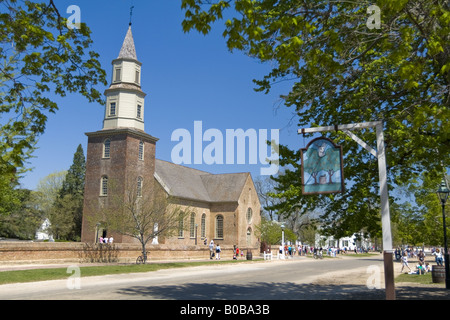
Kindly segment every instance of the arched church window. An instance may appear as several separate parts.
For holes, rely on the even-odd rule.
[[[249,225],[252,221],[252,209],[250,208],[248,208],[246,216],[247,220],[247,222]]]
[[[107,196],[108,194],[108,177],[106,176],[102,176],[101,181],[101,186],[100,195],[103,196]]]
[[[201,219],[201,237],[204,238],[206,237],[206,215],[207,214],[203,213]]]
[[[218,239],[223,239],[224,235],[224,219],[222,215],[218,215],[217,217],[216,215],[215,233],[215,238]]]
[[[184,219],[183,221],[184,214],[182,213],[180,213],[178,227],[178,236],[179,238],[183,238],[184,236]]]
[[[191,213],[190,218],[190,238],[195,238],[195,213]]]
[[[142,177],[138,177],[137,182],[137,195],[138,197],[142,197],[142,191],[143,183],[143,179]]]
[[[145,142],[141,141],[139,143],[139,160],[144,160],[144,143]]]
[[[103,144],[103,158],[110,158],[110,143],[111,143],[110,139],[106,139]]]

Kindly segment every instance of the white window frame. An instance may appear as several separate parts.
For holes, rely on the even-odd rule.
[[[102,176],[100,180],[100,196],[107,196],[108,194],[108,176]]]
[[[205,238],[206,236],[206,215],[207,214],[203,213],[201,219],[201,238]]]
[[[137,179],[137,195],[138,197],[142,197],[143,182],[143,178],[139,176]]]
[[[109,159],[111,155],[111,140],[108,138],[104,140],[103,145],[103,149],[102,158],[107,159]]]
[[[121,74],[121,69],[123,68],[118,67],[120,68],[115,68],[114,75],[114,81],[112,82],[120,82],[121,80],[122,75]]]
[[[109,103],[109,112],[108,116],[110,117],[114,117],[117,116],[117,102],[114,101]],[[114,105],[114,108],[111,107]],[[114,111],[114,112],[111,111],[115,110]]]
[[[138,160],[144,161],[142,160],[144,160],[144,156],[145,144],[141,139],[139,143],[138,156]]]
[[[136,118],[141,119],[142,119],[142,106],[141,104],[137,104],[136,113]]]
[[[215,218],[215,239],[224,239],[224,219],[223,215],[217,215]]]

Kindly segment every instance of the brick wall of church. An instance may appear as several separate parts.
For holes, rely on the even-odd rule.
[[[117,193],[124,194],[124,189],[127,179],[136,180],[138,176],[142,176],[145,182],[153,182],[153,177],[155,165],[155,141],[151,137],[146,139],[146,136],[130,134],[130,131],[118,130],[104,130],[92,134],[88,134],[88,145],[87,152],[83,218],[82,233],[82,242],[95,242],[96,237],[100,236],[97,231],[97,218],[93,218],[95,214],[99,212],[101,206],[108,206],[111,198],[111,189],[114,189]],[[130,238],[123,238],[121,234],[116,233],[112,230],[107,230],[108,236],[112,235],[117,242],[135,242],[135,240]],[[108,177],[108,196],[101,196],[101,179],[104,175]],[[110,158],[103,158],[104,141],[110,138]],[[139,142],[144,140],[144,157],[143,161],[138,159],[139,151]]]
[[[256,192],[255,187],[250,176],[249,176],[245,184],[241,195],[239,199],[238,212],[239,210],[238,221],[239,226],[237,238],[241,246],[257,248],[259,247],[259,239],[257,230],[257,226],[259,226],[261,221],[260,208],[260,203]],[[248,220],[247,214],[249,207],[251,210],[251,218],[252,219]],[[248,230],[250,232],[248,235]]]

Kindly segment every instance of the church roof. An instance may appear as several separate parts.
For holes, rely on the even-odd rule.
[[[233,202],[238,200],[249,174],[248,172],[242,173],[218,174],[213,174],[203,171],[175,164],[162,160],[156,159],[155,166],[155,177],[158,181],[169,194],[175,197],[202,201],[207,202]]]
[[[118,59],[124,59],[122,58],[137,60],[137,57],[134,42],[132,33],[131,28],[131,24],[129,27],[126,35],[121,49],[119,54]]]

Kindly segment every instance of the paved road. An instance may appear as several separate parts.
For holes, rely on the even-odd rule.
[[[0,299],[32,299],[99,300],[149,299],[176,300],[243,300],[334,299],[351,299],[355,294],[360,298],[367,294],[384,300],[384,289],[379,290],[369,289],[364,285],[310,285],[326,273],[340,271],[350,273],[355,269],[367,268],[371,266],[382,268],[383,263],[380,255],[368,258],[327,259],[315,260],[304,257],[286,261],[271,261],[240,264],[228,264],[161,270],[156,272],[77,278],[73,276],[66,280],[59,280],[20,284],[0,285]]]

